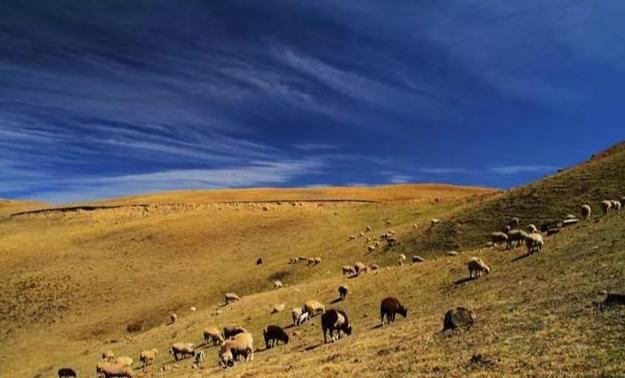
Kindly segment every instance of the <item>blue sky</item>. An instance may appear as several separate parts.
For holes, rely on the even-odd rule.
[[[623,139],[625,112],[625,2],[596,0],[458,1],[215,1],[135,0],[0,1],[0,197],[42,199],[58,203],[162,190],[262,186],[368,185],[408,182],[441,182],[510,188],[586,159],[597,151]]]

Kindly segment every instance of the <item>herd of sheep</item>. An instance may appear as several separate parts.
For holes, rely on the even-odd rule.
[[[226,326],[221,330],[216,327],[210,327],[203,330],[202,335],[205,345],[220,346],[218,354],[219,364],[225,368],[233,366],[238,360],[254,361],[254,340],[251,333],[241,326]],[[577,223],[578,219],[574,215],[570,215],[556,225],[544,225],[539,228],[531,224],[524,229],[520,229],[520,219],[514,216],[500,231],[491,233],[489,245],[505,244],[507,250],[525,243],[528,255],[538,252],[545,246],[541,232],[545,232],[548,236],[558,232],[560,228]],[[316,300],[309,300],[302,305],[291,310],[293,325],[298,328],[315,316],[321,315],[321,325],[324,342],[340,338],[342,333],[346,335],[352,335],[352,326],[346,313],[336,309],[326,309],[324,304]],[[127,356],[115,357],[111,350],[102,354],[102,361],[96,365],[96,373],[101,377],[133,377],[133,359]],[[387,297],[380,303],[380,318],[382,324],[394,322],[397,313],[406,318],[409,310],[394,297]],[[187,358],[193,358],[196,365],[201,365],[205,358],[205,352],[197,349],[192,343],[175,343],[168,349],[174,361]],[[444,329],[473,324],[476,318],[475,312],[461,307],[447,311],[443,323]],[[269,325],[262,330],[266,349],[289,343],[289,336],[281,326]],[[356,277],[360,274],[378,270],[380,265],[357,262],[342,267],[342,273],[350,277]],[[470,278],[478,278],[492,270],[483,260],[477,257],[473,257],[466,262]],[[603,213],[620,212],[624,198],[620,200],[607,200],[600,202]],[[159,351],[155,348],[143,351],[138,355],[141,368],[148,366],[156,357]],[[316,265],[321,263],[321,258],[296,257],[289,260],[289,264],[302,262],[308,265]],[[397,243],[397,238],[391,229],[379,237],[381,241],[385,241],[390,248]],[[77,377],[75,371],[70,368],[58,369],[59,378]],[[583,204],[580,210],[583,219],[590,219],[593,210],[589,204]],[[345,284],[338,287],[339,300],[345,301],[350,290]],[[223,298],[226,305],[239,301],[240,297],[233,293],[227,293]],[[369,253],[380,247],[380,240],[368,246]],[[404,265],[407,257],[400,253],[398,264]],[[416,255],[411,257],[414,264],[425,260]],[[274,288],[280,288],[284,286],[281,281],[274,281]],[[436,219],[432,219],[430,229],[441,222]],[[172,323],[177,322],[177,316],[173,313],[170,318]],[[372,230],[367,226],[360,236]],[[356,240],[356,235],[351,235],[348,240]],[[367,238],[367,243],[371,242],[371,238]],[[282,311],[284,304],[278,311]]]

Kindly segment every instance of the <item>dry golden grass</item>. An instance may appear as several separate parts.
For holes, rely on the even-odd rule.
[[[92,374],[95,361],[92,357],[106,348],[134,348],[126,341],[128,323],[141,323],[145,332],[130,335],[136,339],[151,334],[166,322],[170,312],[176,312],[183,319],[201,314],[208,315],[225,292],[232,291],[244,296],[271,290],[273,280],[278,278],[291,286],[336,278],[341,266],[359,260],[389,265],[397,260],[393,253],[362,256],[366,251],[364,237],[348,243],[348,234],[358,234],[367,225],[372,225],[374,238],[391,226],[402,237],[414,223],[426,224],[431,216],[441,217],[467,205],[465,198],[488,195],[491,191],[485,189],[428,185],[373,188],[282,190],[250,190],[171,193],[109,201],[97,205],[122,207],[66,211],[54,210],[8,217],[9,213],[33,210],[36,206],[18,206],[7,212],[0,226],[0,320],[0,371],[11,371],[13,376],[48,376],[61,365],[76,366],[83,375]],[[287,265],[288,258],[295,256],[321,257],[324,261],[320,266]],[[255,266],[256,257],[264,257],[265,265]],[[187,309],[194,305],[201,310],[193,314]],[[167,345],[154,345],[165,351]]]

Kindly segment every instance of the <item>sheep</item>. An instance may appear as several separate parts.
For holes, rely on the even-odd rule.
[[[348,238],[349,241],[355,240],[356,238],[356,236],[354,235],[350,235]]]
[[[368,226],[365,227],[365,231],[368,232],[370,232],[372,229],[372,227],[368,225]]]
[[[615,200],[613,201],[612,202],[612,210],[613,208],[616,212],[620,212],[622,205],[621,201]]]
[[[298,319],[303,312],[303,309],[299,307],[294,307],[296,308],[292,308],[291,312],[294,326],[295,325],[298,325],[297,322]]]
[[[360,262],[355,262],[353,268],[356,273],[356,274],[360,274],[361,272],[365,271],[366,267],[364,263]]]
[[[325,311],[325,307],[323,304],[316,300],[309,300],[304,304],[303,308],[304,312],[308,312],[312,317],[318,313],[324,313]]]
[[[256,264],[257,265],[261,265],[263,264],[263,260],[260,256],[258,259],[257,257]]]
[[[307,265],[314,265],[315,263],[315,259],[311,257],[309,258],[307,258]]]
[[[527,227],[528,232],[531,233],[538,233],[538,228],[533,224],[529,224]]]
[[[365,234],[365,233],[361,231],[359,234],[359,237],[363,237]]]
[[[560,232],[560,228],[558,227],[554,227],[556,228],[551,228],[547,230],[547,236],[551,236]]]
[[[413,225],[412,223],[412,228],[415,229],[419,228],[418,227],[418,226],[415,222]]]
[[[579,220],[575,218],[571,219],[566,219],[563,221],[562,221],[561,225],[563,228],[569,226],[576,224],[580,221]]]
[[[544,244],[543,240],[542,235],[538,234],[529,234],[527,235],[526,236],[526,244],[528,252],[528,254],[532,254],[535,252],[539,252],[542,248]]]
[[[204,362],[205,358],[205,353],[204,351],[200,351],[196,354],[195,359],[195,361],[196,365],[200,365]]]
[[[118,377],[131,378],[133,377],[133,372],[131,368],[117,364],[111,363],[101,363],[97,365],[96,370],[98,376],[102,376],[106,378]]]
[[[77,375],[75,371],[71,368],[60,368],[57,372],[59,378],[73,378],[77,377]]]
[[[520,225],[520,221],[519,217],[514,217],[510,219],[509,225],[513,228],[518,228]]]
[[[413,255],[412,258],[412,262],[415,263],[423,262],[425,261],[423,257],[417,255]]]
[[[437,225],[441,223],[442,222],[438,219],[434,218],[432,218],[430,222],[430,228],[432,228]]]
[[[517,246],[526,238],[527,234],[525,231],[521,230],[511,230],[508,234],[507,249],[510,249],[514,246],[512,245]]]
[[[234,326],[228,325],[230,326],[225,326],[223,329],[223,335],[225,339],[233,338],[235,336],[241,333],[245,333],[248,331],[244,328],[239,326]]]
[[[323,260],[319,257],[315,257],[314,260],[314,264],[316,265],[321,263],[322,261]]]
[[[283,288],[284,286],[282,282],[278,280],[274,281],[274,288],[276,289]]]
[[[380,269],[379,265],[374,263],[372,265],[371,263],[368,267],[371,271],[375,271]]]
[[[327,343],[327,333],[329,332],[332,341],[336,341],[334,334],[335,331],[337,331],[337,337],[340,338],[341,336],[341,331],[350,336],[352,332],[352,326],[345,312],[338,310],[332,309],[322,315],[321,319],[323,336],[324,338],[324,343]]]
[[[368,252],[371,253],[375,252],[375,251],[377,248],[377,246],[373,244],[369,245],[367,247]]]
[[[491,241],[493,247],[496,247],[497,243],[507,243],[508,241],[508,236],[506,233],[500,232],[494,232],[490,234]]]
[[[310,313],[306,312],[302,312],[297,318],[295,321],[295,325],[297,326],[301,325],[309,320],[310,320]]]
[[[356,274],[356,270],[351,266],[347,266],[347,265],[342,267],[342,273],[345,275],[354,275]]]
[[[584,219],[590,219],[592,210],[590,205],[586,204],[585,204],[581,206],[581,210],[582,216]]]
[[[110,350],[108,350],[102,353],[102,359],[109,362],[113,361],[113,360],[115,356],[114,352]]]
[[[371,243],[372,240],[371,237],[367,237],[365,240],[365,243]]]
[[[407,317],[408,309],[402,305],[397,298],[393,297],[387,297],[381,301],[380,310],[382,327],[384,324],[384,318],[386,317],[388,323],[394,322],[397,312],[405,318]]]
[[[240,356],[244,356],[247,361],[253,361],[254,356],[253,339],[252,335],[247,332],[238,334],[235,338],[225,341],[222,345],[219,354],[219,358],[220,364],[225,368],[234,366],[235,361]]]
[[[602,211],[603,209],[604,214],[608,214],[611,211],[612,207],[612,202],[608,200],[603,200],[601,203]]]
[[[233,293],[226,293],[224,296],[225,304],[227,305],[231,303],[236,302],[240,300],[240,297],[237,295]]]
[[[212,344],[215,345],[219,345],[224,342],[224,338],[218,328],[214,327],[208,327],[210,328],[205,328],[203,331],[203,338],[206,345]]]
[[[469,278],[476,278],[481,277],[483,273],[490,274],[490,268],[485,264],[483,260],[477,257],[472,257],[466,264],[469,271]]]
[[[121,356],[117,358],[116,358],[114,362],[114,363],[122,366],[131,367],[133,363],[133,359],[129,357],[125,356]]]
[[[193,344],[189,343],[174,343],[170,349],[170,353],[176,362],[183,357],[195,357],[195,352],[193,346]]]
[[[398,258],[398,265],[400,265],[400,266],[405,264],[406,260],[406,256],[404,254],[400,254]]]
[[[285,304],[277,304],[272,307],[271,314],[279,313],[280,312],[284,310],[285,306]]]
[[[299,262],[299,259],[297,258],[289,258],[289,260],[288,264],[293,264]]]
[[[142,363],[142,368],[144,368],[151,363],[159,352],[158,349],[154,348],[150,350],[145,350],[140,353],[139,361]]]
[[[170,320],[171,324],[177,323],[176,322],[178,318],[177,314],[173,313],[171,314],[170,315]]]
[[[284,344],[288,344],[289,340],[288,334],[280,327],[276,325],[267,325],[263,330],[263,334],[267,350],[279,344],[280,341],[284,343]]]
[[[348,293],[349,289],[346,285],[342,285],[338,287],[339,296],[341,300],[344,300],[346,297]]]

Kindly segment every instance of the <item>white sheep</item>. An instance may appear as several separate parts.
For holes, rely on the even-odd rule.
[[[506,233],[502,232],[494,232],[490,234],[492,244],[493,248],[497,246],[497,243],[507,243],[508,241],[508,236]]]
[[[225,303],[226,305],[231,303],[236,302],[240,300],[240,297],[237,295],[233,293],[227,293],[224,295]]]
[[[200,365],[204,362],[205,358],[205,352],[203,351],[201,351],[197,353],[195,357],[195,361],[196,365]]]
[[[203,337],[206,345],[210,344],[217,345],[223,343],[224,339],[224,338],[221,334],[220,330],[216,327],[210,327],[203,330]]]
[[[581,206],[581,212],[584,219],[590,219],[592,210],[591,206],[589,204],[585,204]]]
[[[400,254],[398,258],[398,263],[400,266],[405,264],[406,260],[406,256],[404,254]]]
[[[297,326],[301,325],[306,322],[310,319],[310,314],[307,312],[302,312],[297,318],[295,322],[296,327]]]
[[[142,351],[140,354],[139,360],[142,364],[142,368],[144,368],[148,365],[155,359],[157,354],[159,353],[158,349],[154,348],[153,349],[147,350]]]
[[[292,314],[293,324],[297,326],[298,324],[299,326],[298,320],[301,315],[302,315],[303,311],[303,309],[299,307],[295,308],[293,308],[291,312]]]
[[[367,246],[367,249],[369,253],[374,253],[377,248],[378,247],[374,244],[371,244]]]
[[[111,362],[114,359],[115,355],[113,351],[112,350],[108,350],[104,352],[103,351],[102,358],[103,360]]]
[[[604,200],[601,202],[601,206],[603,210],[604,214],[608,214],[611,211],[612,207],[612,201],[608,200]]]
[[[253,361],[254,356],[253,339],[252,335],[247,332],[237,335],[233,338],[224,342],[221,347],[219,355],[220,364],[224,367],[230,367],[234,365],[235,359],[239,356],[244,356],[247,361]]]
[[[544,244],[543,238],[541,234],[535,233],[537,234],[527,234],[526,237],[526,244],[528,252],[528,254],[531,254],[535,252],[539,252],[542,248]]]
[[[119,356],[121,357],[117,357],[114,361],[114,363],[122,366],[131,367],[133,363],[133,359],[127,356]]]
[[[442,222],[438,219],[436,218],[432,218],[430,222],[430,226],[431,228],[441,223]]]
[[[319,257],[315,257],[314,260],[314,264],[316,265],[321,263],[322,261],[323,260]]]
[[[277,281],[274,281],[274,288],[277,289],[282,288],[284,287],[283,283],[279,280],[275,280]]]
[[[132,378],[134,374],[131,368],[129,367],[118,364],[107,362],[103,363],[99,363],[96,367],[96,371],[99,376],[103,376],[105,378],[119,377],[128,378]]]
[[[527,226],[528,232],[531,233],[538,233],[538,228],[533,224],[531,224]]]
[[[354,267],[346,265],[342,267],[342,273],[345,275],[355,275],[356,273]]]
[[[173,357],[176,362],[181,358],[191,356],[191,357],[195,356],[195,352],[192,343],[174,343],[170,349],[170,353]]]
[[[283,311],[285,307],[285,304],[277,304],[272,307],[271,314],[274,314]]]
[[[172,324],[176,322],[178,318],[177,314],[173,313],[171,314],[170,315],[170,320]]]
[[[325,307],[323,304],[316,300],[309,300],[304,304],[303,308],[304,312],[307,312],[312,316],[316,315],[317,313],[321,313],[325,312]]]
[[[612,203],[612,209],[613,209],[617,212],[619,212],[621,210],[622,204],[621,202],[617,200],[613,200]]]
[[[468,260],[466,264],[470,274],[470,278],[476,278],[481,277],[483,273],[490,274],[490,268],[485,264],[483,260],[477,257],[473,257]]]
[[[360,274],[362,272],[366,270],[366,267],[364,263],[360,262],[356,262],[355,264],[354,262],[354,266],[353,268],[356,273],[356,274]]]
[[[367,268],[372,271],[375,271],[380,269],[379,265],[374,263],[370,264]],[[366,268],[365,271],[367,270]]]

